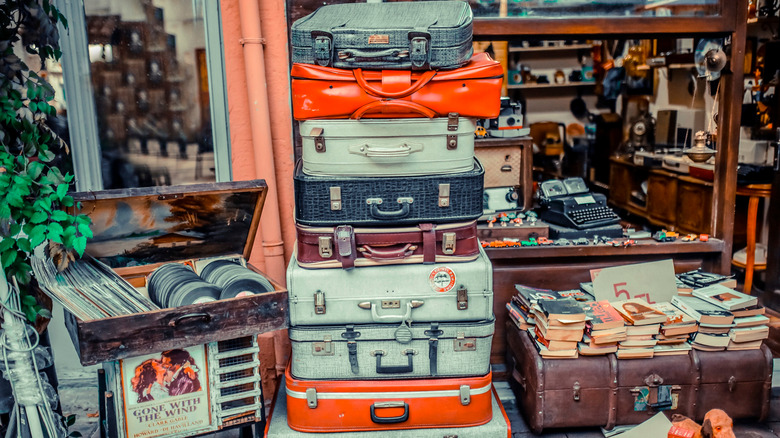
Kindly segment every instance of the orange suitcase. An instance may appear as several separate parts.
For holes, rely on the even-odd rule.
[[[371,71],[332,68],[309,64],[294,63],[291,71],[292,81],[292,102],[294,118],[298,120],[338,118],[354,118],[447,117],[449,113],[457,113],[462,117],[484,118],[488,119],[497,117],[499,113],[503,67],[484,52],[473,56],[465,66],[454,70],[417,72],[393,70]]]
[[[477,426],[489,422],[493,416],[491,402],[492,375],[461,378],[388,380],[382,381],[364,380],[317,381],[292,378],[288,365],[285,375],[288,426],[292,429],[302,432],[343,432]]]

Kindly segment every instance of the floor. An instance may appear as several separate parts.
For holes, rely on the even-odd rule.
[[[97,380],[85,379],[76,380],[61,380],[59,391],[64,414],[76,414],[76,423],[68,430],[80,432],[84,438],[94,437],[99,438],[97,411]],[[546,431],[541,435],[537,435],[530,432],[520,414],[514,401],[514,395],[506,382],[496,382],[495,386],[510,419],[512,426],[513,438],[528,438],[541,436],[548,438],[604,438],[600,428],[571,429]],[[737,438],[761,438],[780,437],[780,359],[775,359],[771,408],[768,420],[762,423],[741,421],[736,424],[734,429]],[[242,435],[236,429],[202,436],[220,438],[238,438]]]

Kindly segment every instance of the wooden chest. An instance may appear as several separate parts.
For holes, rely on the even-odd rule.
[[[267,187],[264,180],[142,188],[76,193],[73,198],[81,204],[81,212],[92,217],[94,238],[87,245],[87,253],[106,264],[144,294],[147,277],[155,268],[169,262],[189,262],[196,267],[213,258],[230,258],[244,262],[248,259],[259,222]],[[247,262],[246,268],[265,276],[274,287],[270,292],[126,315],[83,321],[66,310],[65,322],[82,364],[89,365],[179,348],[255,335],[288,327],[287,290]]]

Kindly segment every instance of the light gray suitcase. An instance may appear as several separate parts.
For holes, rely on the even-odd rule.
[[[457,322],[490,320],[493,314],[492,265],[480,245],[478,258],[470,262],[407,265],[368,266],[350,270],[336,269],[306,269],[298,266],[295,252],[287,270],[287,284],[289,292],[290,326],[309,325],[341,325],[352,324],[418,322]]]
[[[392,379],[420,377],[455,377],[480,376],[488,373],[492,338],[494,331],[494,319],[488,321],[444,323],[382,324],[335,326],[298,326],[289,328],[289,335],[292,347],[291,373],[295,378],[315,380],[374,379]]]
[[[473,169],[475,119],[454,116],[450,118],[416,119],[311,120],[300,123],[300,131],[303,141],[302,156],[304,173],[310,175],[353,176],[409,176],[467,172]]]
[[[292,62],[344,68],[421,70],[457,68],[467,63],[472,53],[472,26],[473,16],[469,3],[461,1],[427,1],[423,2],[355,3],[327,5],[296,21],[291,26]]]
[[[295,431],[288,426],[287,417],[287,399],[284,379],[281,379],[281,383],[277,391],[271,413],[266,426],[265,433],[265,438],[386,438],[390,435],[395,438],[512,438],[510,423],[494,389],[491,402],[492,420],[483,425],[468,427],[413,429],[386,431],[368,431],[321,433],[311,433]]]

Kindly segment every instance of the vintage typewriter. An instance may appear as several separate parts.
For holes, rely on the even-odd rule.
[[[582,178],[575,177],[561,180],[549,180],[541,183],[539,198],[541,204],[548,208],[542,212],[541,219],[548,223],[580,230],[617,224],[620,219],[607,204],[606,195],[590,192]]]

